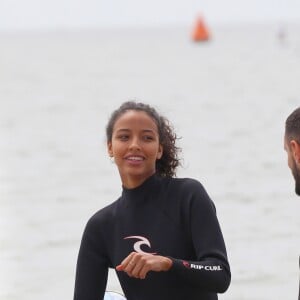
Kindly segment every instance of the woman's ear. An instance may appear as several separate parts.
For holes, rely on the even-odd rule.
[[[163,153],[163,148],[161,144],[160,143],[157,155],[157,158],[158,160],[162,157]]]
[[[107,150],[110,157],[113,157],[112,143],[111,142],[107,142]]]

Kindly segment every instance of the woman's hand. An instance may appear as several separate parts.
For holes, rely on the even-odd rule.
[[[144,253],[131,252],[116,268],[117,271],[123,271],[127,273],[131,277],[139,278],[140,279],[144,279],[149,271],[154,271],[158,272],[163,271],[167,271],[171,268],[172,264],[172,260],[166,257],[162,256]]]

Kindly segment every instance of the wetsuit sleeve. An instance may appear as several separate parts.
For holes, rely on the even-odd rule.
[[[229,264],[227,258],[226,250],[221,229],[216,214],[215,207],[202,185],[200,183],[196,187],[192,188],[193,194],[185,213],[188,214],[190,229],[191,236],[197,260],[193,261],[188,261],[180,259],[172,258],[173,264],[171,268],[171,272],[176,272],[181,278],[189,284],[202,287],[204,291],[221,293],[225,292],[230,284],[231,276]]]
[[[97,223],[94,218],[91,218],[87,224],[83,234],[78,257],[77,263],[75,285],[74,296],[74,300],[98,300],[103,299],[107,281],[108,271],[108,266],[105,251],[102,250],[104,244],[101,241],[101,236]]]

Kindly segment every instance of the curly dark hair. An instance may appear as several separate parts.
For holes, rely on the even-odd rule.
[[[288,117],[286,120],[285,127],[285,136],[288,142],[289,141],[293,139],[300,143],[300,107],[299,107],[293,111]]]
[[[178,138],[171,125],[168,119],[163,116],[159,115],[157,111],[152,107],[150,105],[138,102],[133,101],[129,101],[123,103],[120,107],[113,112],[106,127],[106,134],[107,142],[110,142],[112,139],[113,130],[115,123],[119,117],[129,110],[142,111],[148,114],[155,122],[157,126],[158,130],[159,137],[159,141],[163,148],[163,154],[161,158],[156,161],[156,173],[163,177],[172,177],[176,176],[176,169],[180,164],[180,160],[177,154],[182,150],[176,146],[176,141]]]

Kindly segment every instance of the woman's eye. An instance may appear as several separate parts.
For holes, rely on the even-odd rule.
[[[123,141],[128,139],[130,137],[127,135],[121,135],[117,137],[119,138],[118,139]]]
[[[144,140],[148,141],[152,141],[153,139],[153,137],[151,136],[144,136]]]

